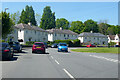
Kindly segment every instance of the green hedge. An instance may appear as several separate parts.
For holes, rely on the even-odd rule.
[[[67,43],[69,47],[76,47],[81,46],[80,41],[79,39],[73,40],[67,39],[69,40],[56,40],[52,43]]]
[[[27,40],[26,45],[32,45],[36,42],[41,42],[39,41],[28,41]]]

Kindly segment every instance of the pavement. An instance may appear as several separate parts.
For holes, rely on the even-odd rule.
[[[118,78],[118,64],[120,61],[118,60],[118,56],[117,54],[105,53],[88,53],[74,52],[70,51],[70,49],[74,49],[73,48],[69,48],[69,51],[70,52],[57,52],[57,48],[49,48],[46,50],[46,54],[32,54],[32,48],[25,48],[22,53],[15,53],[14,57],[12,61],[1,61],[2,65],[2,78],[73,78],[71,79],[78,78]]]

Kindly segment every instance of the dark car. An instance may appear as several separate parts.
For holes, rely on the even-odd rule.
[[[45,50],[46,48],[43,42],[35,42],[33,45],[32,49],[32,53],[45,53]]]
[[[58,47],[58,43],[55,43],[51,45],[51,48],[57,48]]]
[[[10,45],[7,43],[0,43],[1,44],[3,45],[1,46],[0,50],[2,53],[3,54],[0,53],[2,56],[2,60],[11,60],[13,57],[13,51],[11,49]]]
[[[115,47],[120,47],[120,45],[115,45]]]
[[[88,47],[95,47],[97,46],[93,44],[89,44],[89,45],[86,46]]]
[[[13,51],[22,52],[22,47],[19,42],[13,42]]]
[[[68,47],[66,43],[59,43],[58,46],[58,52],[59,52],[63,51],[68,52]]]

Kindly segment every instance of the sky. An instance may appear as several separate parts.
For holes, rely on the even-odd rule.
[[[43,10],[45,7],[46,6],[50,6],[53,13],[54,11],[55,13],[56,19],[59,18],[64,18],[68,20],[70,22],[79,20],[80,21],[84,22],[89,19],[91,19],[98,22],[101,20],[107,20],[107,23],[113,25],[118,25],[118,2],[2,2],[2,10],[6,9],[4,8],[10,8],[6,11],[10,13],[16,13],[14,12],[20,11],[21,13],[22,9],[24,9],[26,5],[32,6],[35,12],[36,13],[40,14],[42,17],[43,11]]]

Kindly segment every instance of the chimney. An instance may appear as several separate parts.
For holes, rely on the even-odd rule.
[[[90,33],[93,33],[93,31],[90,31]]]
[[[28,25],[32,26],[32,25],[29,21]]]
[[[61,30],[63,30],[61,26],[60,29]]]

